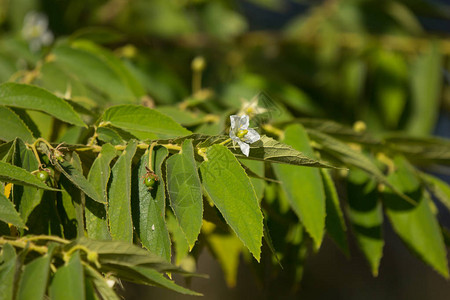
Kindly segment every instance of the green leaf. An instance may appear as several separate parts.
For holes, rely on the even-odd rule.
[[[28,217],[36,206],[40,203],[44,192],[44,190],[29,186],[13,185],[13,202],[19,205],[19,211],[21,216],[25,223],[27,223]],[[18,138],[15,142],[14,156],[13,160],[15,165],[24,169],[30,172],[38,170],[39,163],[36,158],[32,150],[27,148],[27,147],[23,141]]]
[[[111,107],[105,111],[102,117],[103,122],[107,122],[112,125],[119,128],[130,132],[140,139],[152,139],[156,136],[160,138],[171,138],[179,136],[189,135],[191,132],[180,125],[168,117],[154,110],[147,107],[134,105],[119,105]]]
[[[383,254],[383,249],[384,243],[382,230],[383,220],[383,213],[377,190],[377,185],[376,181],[372,179],[365,173],[358,169],[352,169],[349,173],[347,184],[348,210],[347,210],[349,219],[352,225],[353,232],[359,247],[368,261],[373,275],[377,276],[381,259]]]
[[[21,218],[18,212],[16,211],[14,206],[12,202],[7,198],[5,196],[2,192],[0,195],[0,220],[6,223],[10,223],[20,228],[26,228],[24,221]]]
[[[110,144],[104,144],[100,153],[92,165],[88,175],[88,180],[96,190],[99,195],[101,195],[103,202],[108,203],[107,190],[107,186],[110,176],[110,163],[117,156],[116,149]],[[86,200],[85,214],[86,226],[86,230],[89,237],[96,239],[109,239],[111,238],[108,227],[106,213],[106,209],[105,205],[96,202],[88,197]]]
[[[330,236],[347,256],[349,255],[349,250],[346,233],[346,227],[342,211],[339,202],[339,198],[334,183],[328,170],[320,169],[322,175],[325,193],[326,205],[326,218],[325,223],[326,229]]]
[[[20,84],[11,82],[0,84],[0,105],[16,107],[26,109],[41,111],[50,115],[58,119],[71,124],[79,126],[86,126],[80,117],[67,102],[47,91],[38,87],[24,84]]]
[[[319,169],[302,167],[290,165],[274,164],[273,166],[276,176],[281,182],[281,187],[286,194],[289,202],[292,208],[301,221],[307,231],[313,239],[317,250],[320,246],[323,238],[325,223],[325,196],[323,184]],[[286,127],[283,142],[289,145],[308,156],[314,158],[314,153],[312,149],[306,132],[300,124],[294,124]]]
[[[436,177],[429,174],[423,173],[419,174],[425,181],[431,191],[442,204],[446,206],[449,211],[450,209],[450,186],[445,182]]]
[[[201,184],[198,174],[196,163],[194,156],[194,150],[192,140],[184,140],[181,152],[170,157],[166,162],[167,188],[171,206],[179,223],[181,228],[185,234],[191,250],[194,245],[201,230],[203,210],[203,202]]]
[[[30,129],[26,125],[22,119],[13,111],[9,107],[0,106],[0,128],[3,130],[0,130],[0,140],[9,141],[13,140],[16,138],[20,138],[29,143],[30,143],[34,140],[33,135]]]
[[[15,276],[16,266],[16,261],[17,257],[15,252],[14,247],[7,243],[2,246],[2,254],[0,257],[0,294],[3,300],[12,300],[13,296]]]
[[[107,264],[111,265],[132,266],[143,265],[150,266],[159,271],[167,271],[176,272],[180,270],[169,263],[163,258],[138,246],[128,242],[118,241],[106,241],[94,240],[83,237],[81,237],[67,246],[67,250],[77,245],[81,245],[98,254],[99,262],[103,265]]]
[[[136,141],[132,140],[127,146],[120,156],[112,169],[111,178],[111,182],[109,190],[108,215],[109,221],[109,225],[112,238],[116,240],[121,240],[131,242],[133,241],[133,226],[131,212],[131,170],[132,160],[137,148]]]
[[[395,186],[391,185],[384,175],[372,161],[362,153],[355,150],[351,148],[346,144],[331,137],[325,134],[320,133],[314,130],[308,130],[309,137],[321,145],[321,149],[327,152],[336,157],[344,163],[349,166],[353,166],[359,168],[369,174],[380,182],[384,184],[389,187],[401,196],[406,202],[414,203],[414,201],[407,196],[401,193]]]
[[[14,184],[37,187],[41,189],[57,191],[57,189],[51,188],[41,181],[35,176],[26,170],[22,168],[6,163],[0,161],[0,181],[6,182],[10,182]]]
[[[151,190],[144,184],[143,180],[147,173],[146,167],[149,167],[149,154],[147,151],[141,158],[137,170],[138,179],[137,190],[134,195],[133,208],[135,209],[133,213],[136,219],[138,234],[143,246],[153,253],[162,257],[169,262],[171,255],[171,243],[165,220],[165,202],[166,204],[164,177],[162,171],[162,165],[168,154],[168,150],[163,147],[155,147],[151,158],[153,169],[159,179]]]
[[[56,300],[60,299],[65,300],[85,300],[84,274],[79,253],[78,251],[73,254],[68,262],[63,266],[57,269],[56,273],[53,277],[49,290],[50,298]]]
[[[103,199],[96,189],[84,176],[81,171],[77,169],[74,165],[69,162],[65,160],[62,162],[57,162],[55,166],[62,173],[63,173],[66,178],[93,200],[100,203],[104,203]]]
[[[195,292],[180,286],[173,282],[173,281],[166,278],[156,270],[139,266],[131,267],[131,269],[137,272],[141,275],[140,281],[144,283],[157,286],[166,288],[183,294],[197,296],[201,296],[202,294]]]
[[[244,170],[231,152],[224,145],[213,145],[206,150],[207,160],[202,163],[200,167],[203,185],[206,191],[227,222],[250,251],[256,260],[260,261],[261,246],[263,231],[263,218],[254,189]]]
[[[111,128],[105,127],[98,127],[97,130],[98,139],[106,143],[110,143],[114,145],[119,145],[125,143],[120,135],[120,134]]]
[[[84,269],[86,276],[86,277],[90,278],[95,286],[96,291],[101,295],[102,299],[115,300],[119,300],[122,298],[119,298],[112,288],[108,286],[108,285],[105,278],[93,268],[87,264],[84,265]]]
[[[394,159],[397,170],[388,176],[389,181],[403,192],[418,202],[415,206],[405,202],[390,190],[387,189],[383,194],[383,199],[387,214],[395,231],[412,251],[425,262],[446,278],[449,276],[447,263],[446,252],[442,234],[437,220],[430,207],[431,200],[421,187],[420,182],[416,176],[414,169],[405,158],[398,156]]]
[[[267,136],[263,135],[260,140],[250,145],[250,150],[249,157],[244,156],[238,147],[229,146],[228,149],[239,158],[259,160],[270,162],[313,167],[318,167],[333,168],[331,166],[307,156],[288,145],[279,142]]]
[[[412,67],[411,85],[412,101],[411,113],[406,127],[409,133],[416,135],[428,135],[434,128],[438,117],[442,83],[442,56],[438,43],[433,43],[428,51],[418,56]]]
[[[31,262],[26,265],[20,280],[16,300],[43,299],[47,288],[48,276],[49,278],[50,265],[54,247],[50,246],[47,254],[44,255],[35,259]]]

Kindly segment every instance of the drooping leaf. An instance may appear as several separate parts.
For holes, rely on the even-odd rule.
[[[292,208],[301,221],[307,231],[314,240],[316,248],[320,247],[323,238],[325,223],[325,196],[323,184],[319,169],[302,167],[282,164],[274,164],[273,166],[276,176],[281,182],[281,186],[287,197]],[[283,142],[302,152],[309,157],[314,158],[314,153],[312,149],[306,132],[302,126],[298,124],[294,124],[286,127]]]
[[[39,257],[35,259],[31,262],[26,265],[24,269],[20,280],[18,289],[17,294],[17,300],[43,299],[47,288],[47,284],[49,276],[50,266],[52,256],[54,247],[50,246],[48,250],[48,253],[43,256]]]
[[[7,223],[10,223],[20,228],[26,228],[24,221],[22,219],[19,214],[16,210],[12,202],[1,193],[0,196],[0,220]]]
[[[25,109],[41,111],[65,122],[79,126],[86,126],[80,117],[67,102],[45,90],[38,87],[24,84],[20,84],[11,82],[0,84],[0,105],[16,107]]]
[[[14,247],[7,243],[2,246],[2,254],[0,257],[0,294],[4,300],[12,300],[14,291],[14,285],[16,266],[16,262],[17,256],[15,252]]]
[[[0,140],[6,141],[10,141],[16,138],[20,138],[26,142],[30,143],[34,140],[33,135],[30,129],[26,125],[22,119],[13,111],[9,107],[0,106]]]
[[[135,140],[129,142],[129,143],[116,162],[112,169],[111,178],[111,182],[109,190],[108,209],[109,226],[112,239],[132,242],[133,238],[133,226],[131,212],[131,166],[133,157],[136,151],[137,144]]]
[[[76,168],[73,164],[65,160],[65,161],[56,163],[56,167],[71,183],[82,191],[88,196],[92,199],[99,203],[103,203],[103,200],[91,183],[85,178],[81,171]]]
[[[57,300],[85,300],[84,274],[79,253],[75,252],[71,257],[69,261],[63,266],[57,269],[57,270],[53,277],[49,290],[50,298]]]
[[[100,153],[92,165],[88,175],[88,180],[102,197],[103,202],[107,203],[108,199],[107,194],[107,186],[110,176],[110,163],[117,155],[114,147],[110,144],[104,144]],[[85,216],[86,224],[86,230],[89,237],[96,239],[111,239],[108,228],[105,205],[94,201],[88,197],[86,200]]]
[[[349,255],[349,251],[346,233],[346,227],[342,211],[339,202],[339,198],[334,183],[328,170],[320,169],[323,180],[326,202],[326,218],[325,223],[326,229],[330,236],[347,256]]]
[[[140,139],[154,139],[155,136],[159,138],[171,138],[179,136],[189,135],[191,132],[180,125],[167,116],[147,107],[134,105],[120,105],[111,107],[105,111],[102,117],[103,122],[107,122],[114,126],[127,131],[131,133]]]
[[[206,151],[207,160],[202,163],[200,167],[203,185],[206,191],[229,225],[258,261],[260,258],[263,229],[262,214],[260,210],[255,192],[251,183],[244,170],[231,152],[224,145],[213,145]]]
[[[26,170],[22,168],[4,162],[0,162],[0,181],[6,182],[10,182],[14,184],[36,187],[41,189],[50,190],[58,190],[53,188],[52,188],[47,185],[41,181],[35,176]]]
[[[179,223],[181,228],[185,234],[191,249],[194,245],[200,232],[202,223],[203,207],[203,202],[201,185],[194,156],[194,149],[192,144],[192,140],[184,140],[181,152],[170,157],[166,162],[167,188],[168,194],[172,208]]]
[[[414,206],[405,202],[390,190],[386,190],[383,194],[383,202],[386,208],[387,214],[395,231],[405,243],[418,257],[431,266],[438,272],[446,278],[449,276],[447,263],[446,252],[442,234],[437,220],[430,207],[431,200],[423,190],[413,168],[404,157],[398,156],[394,159],[397,170],[388,176],[390,182],[412,198],[418,203]]]
[[[134,217],[137,221],[136,229],[144,247],[150,251],[169,261],[171,256],[171,243],[165,220],[165,205],[166,201],[165,192],[165,185],[162,170],[162,165],[168,154],[168,150],[163,147],[155,147],[151,158],[153,169],[158,178],[155,186],[151,189],[144,184],[144,179],[147,174],[146,167],[149,167],[149,153],[147,152],[141,157],[137,171],[138,178],[137,190],[134,194],[133,208],[135,209],[133,213]]]

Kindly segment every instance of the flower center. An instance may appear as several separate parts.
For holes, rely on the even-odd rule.
[[[248,133],[248,130],[239,130],[236,135],[238,137],[241,139]]]

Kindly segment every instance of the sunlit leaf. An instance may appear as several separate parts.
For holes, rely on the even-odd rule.
[[[200,167],[202,178],[202,182],[206,191],[227,222],[244,244],[258,261],[260,258],[263,229],[262,215],[254,189],[244,170],[231,152],[223,145],[215,145],[208,148],[207,153],[207,160],[202,163]]]

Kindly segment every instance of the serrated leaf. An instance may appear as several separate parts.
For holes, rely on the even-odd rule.
[[[14,247],[7,243],[2,246],[2,254],[0,257],[0,291],[1,299],[6,300],[12,300],[13,298],[14,285],[16,266],[16,258],[17,258]]]
[[[116,157],[117,153],[116,149],[110,144],[103,145],[100,153],[92,165],[88,175],[88,180],[102,197],[104,203],[108,203],[107,190],[107,186],[110,176],[110,162]],[[89,237],[102,240],[111,238],[109,231],[107,222],[106,209],[105,205],[94,201],[88,197],[86,200],[85,214],[86,224],[86,230]]]
[[[67,246],[67,250],[77,245],[80,245],[86,247],[90,250],[97,253],[99,258],[99,262],[103,265],[107,264],[111,265],[132,266],[142,265],[149,266],[159,271],[167,271],[176,272],[180,270],[169,263],[163,258],[136,245],[127,242],[119,241],[106,241],[94,240],[82,237]]]
[[[171,244],[169,235],[165,221],[165,204],[166,202],[164,177],[162,171],[162,165],[168,154],[168,150],[163,147],[155,147],[151,158],[153,169],[158,177],[156,184],[151,190],[145,185],[143,181],[147,173],[146,167],[149,167],[149,154],[147,151],[141,158],[137,170],[138,183],[134,185],[138,189],[134,194],[133,208],[134,208],[133,214],[137,224],[136,229],[144,247],[163,258],[169,262],[171,255]]]
[[[74,165],[69,162],[65,160],[62,162],[57,162],[55,166],[67,179],[82,191],[89,197],[95,201],[100,203],[104,203],[102,198],[94,187],[84,176],[81,171],[77,169]]]
[[[349,219],[358,245],[369,264],[371,271],[374,276],[378,275],[379,266],[383,253],[384,242],[382,229],[383,221],[383,213],[377,190],[377,186],[376,181],[370,178],[367,174],[360,170],[356,169],[351,169],[347,181],[347,188],[348,206],[347,210]]]
[[[22,219],[19,214],[16,210],[12,202],[2,194],[0,194],[0,220],[6,223],[10,223],[20,228],[26,228],[24,221]]]
[[[26,125],[22,119],[12,110],[8,107],[0,106],[0,140],[7,141],[7,142],[15,139],[16,138],[20,138],[26,142],[30,143],[34,140],[33,135],[30,129]]]
[[[0,181],[13,183],[14,184],[36,187],[41,189],[57,191],[57,189],[52,188],[48,186],[41,181],[35,176],[26,170],[22,168],[0,161]]]
[[[333,168],[334,167],[322,162],[321,162],[305,155],[301,152],[294,149],[290,146],[279,142],[267,136],[263,135],[260,140],[250,145],[250,153],[248,157],[244,156],[239,148],[239,147],[228,146],[228,149],[239,158],[258,160],[277,163],[281,163],[295,165],[313,167]]]
[[[111,128],[105,127],[98,127],[97,130],[98,139],[106,143],[110,143],[113,145],[119,145],[124,143],[124,142],[120,134]]]
[[[135,140],[130,141],[125,149],[120,156],[112,169],[111,176],[111,183],[109,188],[108,211],[109,226],[111,235],[114,240],[121,240],[131,242],[133,241],[133,225],[131,213],[131,167],[133,157],[136,151],[137,145]]]
[[[286,194],[291,207],[294,211],[305,227],[306,231],[310,234],[314,241],[317,249],[320,247],[323,237],[325,225],[325,197],[323,184],[319,169],[302,167],[290,165],[274,164],[273,166],[276,176],[281,182],[281,187]],[[302,152],[309,157],[314,158],[314,153],[312,149],[306,132],[302,126],[298,124],[294,124],[286,127],[283,142]]]
[[[43,299],[47,288],[47,284],[49,275],[50,267],[51,260],[54,247],[50,246],[48,252],[43,256],[37,258],[32,261],[26,265],[23,271],[19,284],[17,295],[17,300]]]
[[[252,185],[244,170],[231,152],[224,145],[213,145],[206,150],[207,160],[202,163],[200,167],[203,185],[208,194],[227,222],[237,235],[259,262],[260,257],[262,237],[263,233],[263,219],[256,195]]]
[[[119,105],[111,107],[105,111],[102,117],[103,122],[107,122],[114,126],[130,132],[140,139],[154,139],[155,135],[160,138],[170,138],[192,134],[191,132],[180,125],[167,116],[147,107],[134,105]]]
[[[346,233],[346,227],[342,211],[339,202],[339,198],[334,183],[328,170],[320,169],[323,180],[326,202],[326,217],[325,224],[327,232],[336,243],[347,256],[349,255],[349,250]]]
[[[25,109],[41,111],[54,117],[62,121],[75,125],[84,127],[86,126],[80,117],[67,102],[47,91],[38,87],[24,84],[20,84],[11,82],[0,84],[0,105],[16,107]]]
[[[390,190],[386,190],[383,194],[383,202],[385,206],[387,214],[395,231],[412,251],[425,262],[446,278],[449,276],[447,263],[446,252],[442,234],[437,220],[430,207],[430,199],[423,190],[413,168],[404,157],[397,156],[394,160],[397,170],[388,176],[390,182],[412,198],[418,203],[414,206],[403,201],[395,194]]]
[[[79,253],[75,252],[71,257],[69,261],[63,266],[57,269],[57,270],[53,277],[49,290],[50,298],[56,300],[82,300],[86,299],[85,294],[84,277],[83,268],[80,257]]]
[[[192,140],[185,140],[182,145],[182,149],[180,153],[174,155],[167,159],[166,165],[167,183],[167,190],[171,206],[179,223],[181,228],[185,234],[191,249],[194,246],[201,229],[203,210],[203,202],[201,184],[198,174],[196,163],[194,156],[194,149],[192,144]]]

